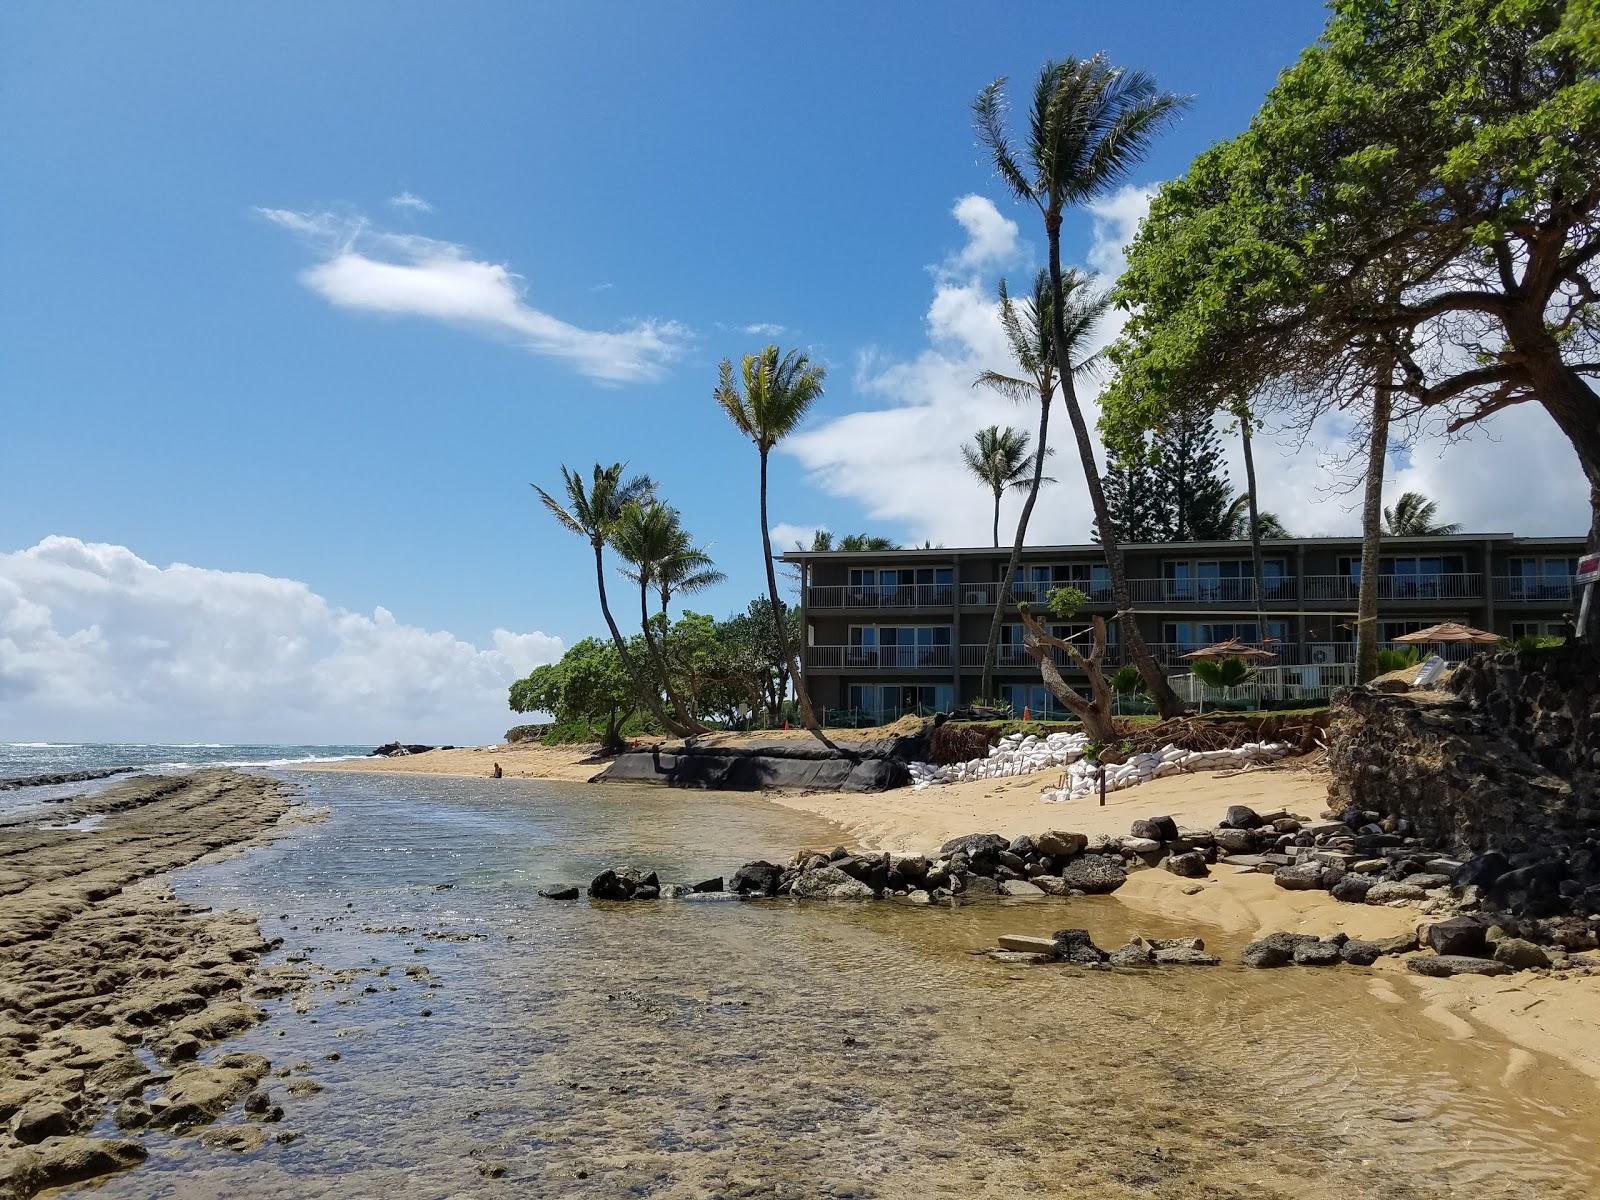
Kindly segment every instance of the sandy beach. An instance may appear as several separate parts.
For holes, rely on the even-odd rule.
[[[586,782],[605,768],[609,760],[599,755],[598,743],[552,746],[531,742],[517,744],[432,750],[421,754],[392,757],[374,757],[305,764],[297,770],[434,775],[461,777],[489,777],[498,762],[505,777],[546,779],[570,782]]]

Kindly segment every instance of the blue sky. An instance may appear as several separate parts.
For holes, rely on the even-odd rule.
[[[710,401],[718,359],[759,348],[766,324],[831,368],[816,426],[850,431],[849,414],[905,405],[915,377],[886,371],[936,355],[939,289],[973,234],[951,216],[962,196],[989,197],[1021,233],[981,266],[1026,274],[1039,239],[1031,214],[1006,200],[974,146],[967,105],[985,81],[1005,73],[1025,87],[1044,58],[1103,50],[1195,100],[1134,181],[1149,184],[1178,173],[1201,148],[1242,128],[1276,75],[1319,32],[1325,13],[1313,2],[887,6],[883,4],[8,4],[0,13],[0,135],[10,185],[0,192],[0,398],[6,470],[0,473],[0,551],[19,551],[52,534],[128,548],[141,559],[299,580],[341,611],[390,610],[398,621],[486,645],[493,629],[538,631],[569,641],[596,630],[587,552],[537,511],[529,481],[553,482],[560,464],[622,459],[653,474],[732,579],[696,606],[727,612],[760,588],[754,457]],[[840,463],[818,448],[775,460],[773,520],[912,537],[965,530],[917,521],[839,481]],[[509,294],[513,310],[463,319],[381,315],[361,269],[398,258],[467,273],[461,285]],[[1089,254],[1096,227],[1079,214],[1064,238],[1078,260]],[[621,367],[595,367],[611,333],[620,332]]]

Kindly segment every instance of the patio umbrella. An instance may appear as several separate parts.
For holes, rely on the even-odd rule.
[[[1396,643],[1417,644],[1446,643],[1497,644],[1502,640],[1500,635],[1455,622],[1445,622],[1390,639]]]
[[[1217,644],[1186,653],[1181,656],[1184,660],[1203,660],[1237,658],[1245,660],[1264,660],[1278,657],[1271,652],[1251,646],[1234,638]]]

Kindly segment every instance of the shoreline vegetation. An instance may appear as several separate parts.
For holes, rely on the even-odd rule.
[[[1192,827],[1215,824],[1230,804],[1316,817],[1327,808],[1328,774],[1320,766],[1293,759],[1278,766],[1241,772],[1201,772],[1165,778],[1109,795],[1103,808],[1090,798],[1058,805],[1038,799],[1049,773],[873,793],[766,791],[746,794],[758,803],[771,803],[824,818],[840,828],[843,840],[856,850],[924,853],[955,837],[989,831],[1008,838],[1053,825],[1088,834],[1125,835],[1132,821],[1160,813]],[[1513,1046],[1561,1059],[1600,1085],[1600,975],[1422,978],[1404,970],[1400,960],[1386,957],[1370,970],[1373,1000],[1407,1007],[1460,1039],[1483,1038],[1487,1030]],[[1275,886],[1270,875],[1216,870],[1205,880],[1188,880],[1158,869],[1134,871],[1112,898],[1152,916],[1255,937],[1274,931],[1381,939],[1409,933],[1430,918],[1412,906],[1345,905],[1321,890],[1291,891]],[[454,749],[398,758],[317,764],[309,770],[484,777],[498,761],[506,778],[588,782],[607,762],[595,744],[550,746],[535,743]],[[1018,932],[1049,934],[1049,926],[1071,922],[1056,900],[1018,905]],[[793,730],[787,736],[807,738],[805,730]]]

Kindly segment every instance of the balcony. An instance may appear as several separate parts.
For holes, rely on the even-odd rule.
[[[846,610],[851,609],[907,611],[951,608],[954,603],[957,584],[943,583],[939,584],[871,585],[834,585],[812,586],[806,590],[806,606],[808,610]]]
[[[1416,601],[1420,602],[1478,600],[1484,599],[1483,575],[1476,573],[1441,573],[1424,575],[1402,574],[1381,575],[1377,577],[1379,601]],[[1301,599],[1308,602],[1341,602],[1356,603],[1359,599],[1360,585],[1357,577],[1340,575],[1305,576],[1301,580]]]
[[[1493,597],[1496,602],[1517,603],[1568,603],[1575,598],[1578,586],[1573,578],[1537,578],[1525,576],[1503,576],[1492,579]]]
[[[845,670],[860,671],[889,670],[894,671],[937,670],[950,671],[954,661],[951,645],[915,646],[880,646],[876,647],[827,645],[805,647],[805,661],[808,668],[816,670]]]

